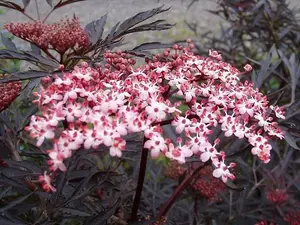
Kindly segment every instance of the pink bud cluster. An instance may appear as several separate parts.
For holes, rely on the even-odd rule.
[[[219,197],[219,194],[225,191],[226,186],[221,180],[216,178],[212,176],[213,169],[211,165],[209,165],[204,167],[198,172],[198,176],[195,179],[191,185],[192,188],[202,196],[208,200],[208,201],[215,202],[219,202],[223,200]],[[181,177],[183,179],[187,169],[185,168],[180,164],[176,161],[170,161],[164,172],[164,175],[170,178],[170,179],[177,180]]]
[[[266,196],[269,201],[274,203],[275,204],[282,204],[286,203],[286,200],[287,202],[289,196],[287,195],[289,194],[287,194],[285,189],[274,189],[276,190],[271,190],[267,192],[266,191]]]
[[[284,219],[287,224],[292,225],[300,225],[300,211],[298,210],[294,212],[290,210],[288,213],[287,212]]]
[[[4,83],[0,83],[0,112],[4,109],[11,104],[11,103],[19,94],[22,88],[21,82],[20,81],[16,81],[14,82]]]
[[[271,222],[270,223],[265,220],[261,220],[263,221],[260,221],[254,225],[277,225],[275,223]]]
[[[187,169],[182,166],[176,161],[170,161],[164,171],[164,174],[167,178],[168,177],[173,180],[177,180],[182,176],[185,174],[186,170]]]
[[[33,43],[43,49],[47,49],[51,48],[62,54],[69,49],[77,47],[78,48],[88,46],[89,42],[87,37],[84,31],[81,27],[78,18],[73,18],[72,20],[68,19],[64,21],[62,20],[53,24],[47,24],[40,21],[27,22],[21,23],[11,23],[5,24],[5,28],[14,35],[18,37]]]
[[[53,148],[49,150],[49,163],[51,171],[59,170],[66,171],[64,160],[71,157],[72,153],[82,147],[97,149],[101,144],[109,147],[110,155],[120,157],[126,146],[125,135],[137,132],[143,132],[146,139],[143,147],[150,150],[152,157],[157,157],[161,154],[180,163],[185,163],[187,158],[194,156],[199,157],[202,162],[211,160],[214,167],[213,176],[226,182],[228,178],[234,179],[234,175],[230,172],[230,168],[234,167],[235,163],[225,164],[225,152],[218,150],[219,138],[212,143],[208,139],[214,127],[220,127],[227,137],[233,136],[247,139],[252,146],[252,153],[266,163],[269,162],[271,146],[267,140],[273,137],[284,137],[275,120],[277,118],[284,118],[282,110],[278,107],[269,107],[267,98],[248,82],[241,83],[238,78],[242,73],[228,63],[221,61],[221,55],[214,51],[211,52],[211,57],[205,58],[193,54],[191,50],[192,43],[189,48],[175,45],[172,50],[167,49],[160,55],[137,68],[133,68],[134,62],[120,52],[117,56],[110,52],[105,53],[108,63],[105,67],[91,68],[85,63],[70,72],[65,72],[63,77],[56,77],[55,81],[46,88],[41,87],[40,93],[36,93],[37,98],[35,102],[42,112],[42,116],[32,116],[30,125],[26,129],[37,142],[38,147],[47,139],[53,140]],[[178,134],[184,134],[184,138],[178,138],[176,143],[165,137],[162,126],[170,123]],[[188,106],[188,110],[181,109],[180,105]],[[118,67],[113,65],[119,63]]]
[[[199,176],[196,180],[192,185],[193,189],[198,192],[209,201],[214,202],[219,202],[223,200],[219,197],[219,194],[225,191],[226,187],[226,186],[220,179],[216,179],[216,178],[212,176],[213,169],[211,165],[205,167],[199,171]]]

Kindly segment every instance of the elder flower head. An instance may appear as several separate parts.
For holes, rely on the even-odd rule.
[[[64,53],[71,48],[75,48],[85,47],[89,45],[88,39],[84,31],[80,26],[78,18],[73,18],[72,20],[68,19],[57,22],[53,24],[47,24],[40,21],[27,22],[21,23],[11,23],[5,24],[4,28],[6,29],[14,35],[20,38],[31,42],[44,49],[52,48],[56,50],[60,53]]]
[[[172,55],[171,51],[162,54],[167,58],[166,62],[159,62],[159,56],[135,69],[131,67],[134,63],[126,54],[121,52],[115,53],[108,52],[104,54],[107,64],[103,67],[91,68],[85,63],[74,68],[74,71],[65,72],[63,77],[57,78],[45,88],[41,88],[40,92],[36,94],[38,105],[43,114],[33,116],[30,124],[26,129],[32,137],[37,139],[39,146],[45,141],[51,140],[55,148],[49,152],[51,171],[58,169],[65,171],[64,160],[72,156],[73,152],[83,147],[87,149],[92,148],[97,149],[104,145],[108,147],[111,155],[121,157],[126,147],[125,135],[141,131],[145,136],[144,148],[150,150],[152,157],[157,157],[161,154],[180,163],[184,163],[189,157],[198,157],[202,162],[211,161],[214,167],[213,176],[222,179],[225,183],[228,179],[234,179],[234,175],[230,171],[234,164],[226,164],[224,152],[218,141],[208,139],[215,129],[220,127],[226,137],[245,138],[253,147],[251,152],[265,163],[269,161],[272,147],[267,141],[271,138],[282,137],[283,133],[275,121],[278,118],[285,118],[282,110],[275,106],[269,107],[266,97],[257,90],[248,82],[241,83],[238,76],[242,73],[229,64],[221,61],[221,55],[214,51],[210,52],[211,57],[206,58],[195,55],[187,48],[173,46],[176,52]],[[167,124],[171,124],[181,136],[175,143],[170,141],[161,127]],[[187,111],[180,106],[188,107]],[[244,70],[250,70],[249,65]]]

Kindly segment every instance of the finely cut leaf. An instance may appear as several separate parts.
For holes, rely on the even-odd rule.
[[[294,138],[289,132],[285,131],[284,138],[288,143],[289,145],[295,149],[300,150],[300,148],[297,144]]]
[[[10,74],[13,76],[4,79],[0,79],[0,83],[4,83],[12,81],[23,80],[31,79],[36,78],[48,76],[50,74],[47,72],[41,71],[29,70],[31,71],[21,72],[14,73]]]
[[[93,21],[85,26],[84,30],[86,33],[91,43],[94,44],[102,37],[107,18],[107,14],[106,14],[103,16],[98,20]]]
[[[107,210],[103,212],[101,212],[96,216],[94,217],[92,221],[88,221],[85,225],[94,225],[105,224],[105,221],[113,215],[116,211],[120,205],[121,203],[120,198],[118,198],[112,207]]]
[[[78,2],[84,1],[86,0],[65,0],[67,1],[60,0],[53,8],[53,10],[57,9],[66,5],[67,5]]]
[[[15,51],[17,52],[17,50],[16,46],[11,39],[10,39],[6,37],[1,33],[1,40],[3,44],[8,50]]]
[[[28,6],[31,0],[22,0],[24,7],[24,9]]]
[[[160,13],[168,11],[171,8],[162,9],[163,6],[157,8],[147,11],[146,11],[139,13],[132,17],[126,20],[122,23],[120,25],[118,28],[117,33],[119,34],[142,22],[154,16],[155,15],[160,14]]]
[[[3,212],[12,208],[17,205],[21,203],[35,192],[32,192],[14,201],[12,201],[7,205],[1,208],[0,207],[0,212]]]
[[[46,0],[46,1],[48,4],[48,5],[52,7],[52,2],[54,1],[50,0]]]
[[[173,44],[167,44],[159,42],[148,42],[150,43],[145,43],[135,47],[135,48],[132,49],[132,51],[141,51],[148,50],[159,49],[172,47]]]
[[[24,9],[17,4],[9,1],[2,1],[1,3],[0,1],[0,6],[1,6],[12,9],[22,12],[23,12]]]
[[[58,210],[64,213],[64,214],[68,214],[77,216],[88,217],[92,215],[87,213],[86,213],[80,210],[69,208],[61,208]]]
[[[36,45],[32,43],[30,43],[31,49],[33,52],[39,55],[41,55],[41,49]]]

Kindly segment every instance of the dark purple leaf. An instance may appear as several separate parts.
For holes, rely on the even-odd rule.
[[[50,0],[46,0],[46,1],[48,4],[48,5],[52,7],[52,2],[54,1]]]
[[[102,37],[107,18],[107,14],[103,16],[98,20],[93,21],[85,26],[84,30],[86,33],[92,45],[93,44],[94,44]]]
[[[287,131],[285,131],[284,136],[284,138],[290,146],[297,150],[300,150],[300,148],[297,144],[293,136]]]
[[[150,225],[154,223],[156,221],[152,219],[144,221],[133,222],[130,222],[130,225]]]
[[[2,1],[0,2],[0,6],[1,6],[12,9],[22,12],[24,11],[24,9],[18,5],[12,2],[8,1]]]
[[[84,1],[86,0],[65,0],[67,1],[60,0],[53,8],[53,10],[57,9],[66,5],[78,2]]]
[[[32,43],[30,43],[31,48],[32,52],[37,53],[35,54],[41,55],[41,49],[36,45]]]
[[[229,178],[226,183],[225,183],[227,187],[235,191],[242,191],[246,189],[243,187],[237,187]]]
[[[0,199],[4,199],[2,198],[13,188],[10,186],[8,187],[3,189],[0,193]]]
[[[113,215],[114,215],[116,211],[119,207],[121,203],[121,198],[118,198],[115,202],[113,206],[109,208],[109,209],[102,212],[98,213],[98,215],[94,217],[91,221],[87,221],[84,225],[94,225],[105,224],[107,219],[108,219]]]
[[[10,77],[3,79],[0,80],[0,83],[4,83],[13,81],[24,80],[36,78],[44,77],[49,75],[49,72],[45,72],[41,71],[29,70],[31,71],[21,72],[12,73]]]
[[[1,33],[1,40],[3,44],[8,50],[15,51],[17,52],[17,50],[16,46],[11,39],[10,39],[6,37]]]
[[[24,9],[28,6],[31,0],[22,0],[24,7]]]
[[[166,23],[162,24],[160,23],[164,22],[163,20],[159,20],[148,24],[146,24],[132,28],[124,32],[124,34],[134,33],[138,32],[149,31],[156,31],[170,29],[175,24],[170,24]]]
[[[30,161],[16,161],[8,159],[9,160],[5,160],[5,161],[11,169],[12,168],[22,168],[35,173],[40,173],[40,174],[42,173],[42,169],[35,164],[34,162]]]
[[[147,50],[160,49],[172,47],[173,44],[167,44],[159,42],[148,42],[150,43],[145,43],[135,47],[135,48],[132,49],[132,51],[142,51]]]
[[[37,87],[40,83],[41,78],[34,78],[30,80],[29,80],[25,87],[23,89],[20,95],[19,94],[19,99],[23,100],[27,100],[31,97],[32,93],[32,90]]]
[[[11,225],[28,225],[25,223],[21,222],[17,221],[19,222],[14,222],[10,220],[9,221],[6,217],[5,219],[4,216],[0,216],[0,224]],[[6,215],[7,217],[7,214]]]
[[[168,11],[171,8],[162,9],[163,6],[156,8],[151,10],[139,13],[132,17],[128,19],[121,23],[116,32],[117,34],[117,35],[123,32],[144,21],[158,14]]]
[[[0,174],[2,174],[6,176],[7,177],[13,178],[16,177],[23,177],[33,175],[40,175],[40,173],[34,174],[32,172],[28,171],[24,171],[16,168],[11,168],[10,167],[6,168],[0,169]]]
[[[35,192],[32,192],[24,196],[19,198],[16,200],[12,201],[7,205],[1,208],[0,207],[0,212],[3,212],[12,208],[17,205],[21,203],[34,193]]]
[[[91,214],[89,214],[85,212],[84,212],[81,210],[69,208],[61,208],[58,210],[64,214],[64,215],[67,214],[76,216],[87,217],[91,216]]]
[[[118,27],[120,23],[119,21],[116,25],[115,23],[115,25],[111,30],[109,34],[106,38],[108,41],[111,41],[113,38]]]
[[[59,64],[58,62],[52,59],[50,59],[44,58],[44,57],[33,52],[19,52],[8,50],[0,50],[0,59],[16,59],[28,61],[38,63],[49,66],[49,67],[54,68],[58,68]]]
[[[27,125],[29,121],[31,116],[35,114],[38,110],[39,109],[35,106],[34,106],[29,110],[28,110],[27,114],[23,117],[21,122],[18,126],[17,128],[17,132],[19,132],[23,130],[26,125]]]
[[[7,127],[10,130],[14,132],[15,132],[14,126],[13,125],[11,121],[7,115],[3,113],[0,113],[0,121],[2,121]]]
[[[272,71],[273,70],[278,67],[278,66],[281,62],[281,60],[278,60],[272,64],[272,61],[277,53],[276,50],[275,45],[274,45],[267,54],[266,58],[261,61],[260,64],[260,69],[256,75],[256,77],[254,81],[255,85],[256,88],[260,88],[264,81],[271,75]],[[255,70],[253,73],[255,74]]]

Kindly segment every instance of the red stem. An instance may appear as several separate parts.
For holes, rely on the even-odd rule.
[[[205,163],[204,163],[199,166],[194,170],[193,170],[191,174],[187,175],[187,177],[182,181],[175,191],[168,200],[165,204],[161,209],[158,215],[158,220],[161,218],[165,217],[165,216],[175,201],[186,187],[189,185],[196,176],[201,169],[209,163],[209,161]]]
[[[138,181],[135,195],[132,209],[130,221],[132,222],[137,220],[137,215],[140,202],[142,194],[143,187],[146,170],[148,154],[148,149],[143,148],[141,156],[140,167]],[[143,144],[148,139],[144,137],[144,139]]]

